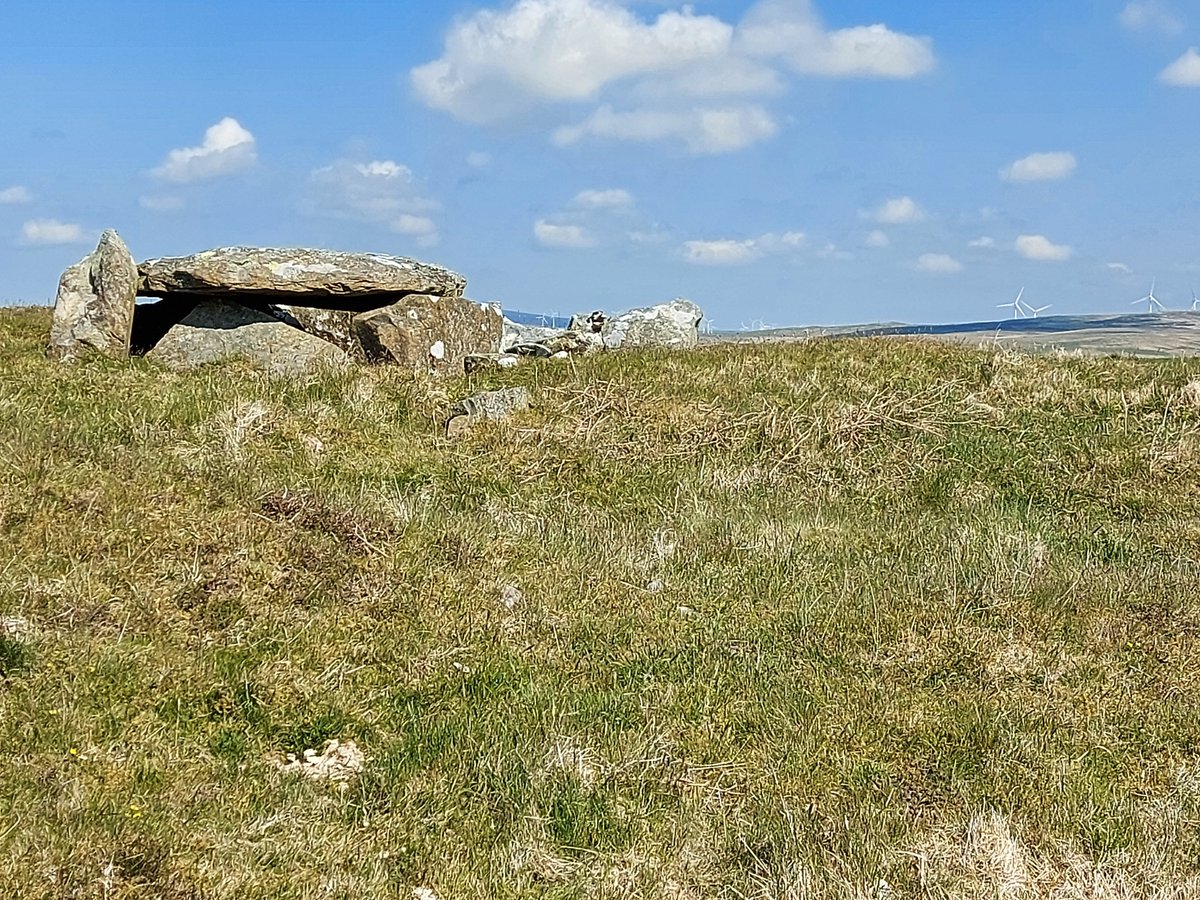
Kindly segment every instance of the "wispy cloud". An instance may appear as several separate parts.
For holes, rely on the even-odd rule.
[[[1015,240],[1014,247],[1018,254],[1029,260],[1058,262],[1070,259],[1073,254],[1073,249],[1069,246],[1055,244],[1043,235],[1021,235]]]
[[[743,265],[754,261],[762,257],[762,252],[754,240],[739,241],[726,239],[716,240],[694,240],[685,242],[683,246],[683,259],[687,262],[699,265]]]
[[[61,222],[55,219],[39,219],[25,222],[22,227],[22,243],[28,245],[64,245],[85,243],[90,240],[79,224]]]
[[[882,224],[904,224],[920,221],[925,218],[925,213],[915,200],[907,196],[888,199],[878,209],[863,215],[866,217]]]
[[[168,212],[182,210],[186,204],[183,198],[175,195],[144,195],[139,198],[139,204],[141,208],[155,212]]]
[[[416,238],[423,247],[437,244],[439,238],[436,225],[428,215],[440,208],[438,204],[424,195],[411,170],[406,166],[391,160],[360,161],[341,159],[311,172],[308,181],[307,195],[300,205],[301,210],[309,214],[377,223],[387,226],[394,233]]]
[[[1019,183],[1060,180],[1069,177],[1077,168],[1077,159],[1071,152],[1055,152],[1035,153],[1014,162],[1000,171],[1001,178],[1010,182]]]
[[[583,226],[572,224],[555,224],[542,219],[535,221],[533,231],[534,237],[541,245],[554,248],[583,249],[595,247],[598,243],[594,236]]]
[[[617,211],[633,209],[635,202],[631,193],[624,189],[588,189],[578,193],[571,202],[572,206],[580,209],[591,210],[606,210]]]
[[[964,267],[960,262],[948,254],[940,253],[927,253],[920,256],[916,262],[916,268],[921,271],[933,274],[951,274],[961,272]]]
[[[796,254],[808,244],[808,236],[799,230],[780,233],[770,232],[755,238],[738,240],[734,239],[695,240],[683,242],[681,254],[684,261],[692,264],[713,266],[742,265],[756,261],[770,254]]]
[[[1133,0],[1125,5],[1119,14],[1118,20],[1124,28],[1134,31],[1155,31],[1168,35],[1176,35],[1184,30],[1184,23],[1180,17],[1164,3],[1154,0]]]
[[[0,205],[17,204],[25,204],[32,201],[32,195],[26,187],[19,185],[0,190]]]
[[[163,164],[152,171],[155,176],[166,181],[181,183],[192,182],[241,172],[253,166],[257,161],[256,138],[234,118],[226,117],[206,130],[201,145],[170,150]]]
[[[996,248],[997,244],[994,238],[985,235],[968,242],[968,247],[974,249],[992,249]]]
[[[1195,47],[1189,47],[1187,51],[1179,58],[1159,73],[1159,81],[1170,86],[1181,87],[1200,87],[1200,54]]]

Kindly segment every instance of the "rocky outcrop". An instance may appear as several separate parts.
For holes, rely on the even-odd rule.
[[[601,311],[573,316],[566,330],[521,325],[505,318],[502,354],[522,358],[561,358],[605,349],[662,347],[683,349],[697,346],[699,339],[699,324],[703,317],[700,307],[688,300],[677,299],[665,304],[631,310],[611,318]],[[492,367],[490,361],[481,359],[473,363],[477,369]]]
[[[354,332],[366,359],[376,363],[389,363],[420,370],[461,373],[467,356],[496,353],[499,349],[504,319],[497,307],[479,304],[461,297],[441,297],[429,295],[408,295],[395,304],[358,315],[354,320]]]
[[[465,278],[447,269],[408,258],[370,253],[352,253],[313,249],[232,248],[211,249],[188,257],[152,259],[139,265],[139,295],[158,297],[183,294],[232,298],[246,295],[320,307],[322,299],[381,297],[381,306],[399,299],[399,295],[414,293],[442,296],[461,296],[465,288]]]
[[[499,390],[483,392],[464,399],[457,406],[447,425],[447,436],[453,437],[480,421],[498,421],[509,417],[515,412],[529,408],[530,398],[528,391],[523,387],[514,387]]]
[[[668,303],[646,308],[633,309],[603,322],[600,333],[604,346],[609,349],[662,347],[684,349],[696,347],[699,342],[699,325],[704,315],[699,306],[689,300],[678,298]]]
[[[115,357],[128,356],[132,329],[138,277],[133,257],[116,231],[109,230],[104,232],[95,251],[63,272],[57,292],[48,348],[50,356],[63,360],[75,359],[89,352],[96,352]]]
[[[243,359],[260,366],[275,375],[294,375],[311,373],[322,368],[342,366],[348,362],[348,355],[339,347],[278,320],[267,313],[225,301],[205,300],[198,303],[184,319],[169,330],[146,356],[172,368],[185,369],[229,359]]]

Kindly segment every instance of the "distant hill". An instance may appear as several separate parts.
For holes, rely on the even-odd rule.
[[[1200,355],[1200,312],[1168,312],[1159,314],[1055,316],[997,321],[931,325],[896,323],[879,323],[849,326],[784,328],[750,332],[714,332],[703,337],[708,342],[748,341],[761,342],[802,340],[816,337],[925,336],[972,346],[983,344],[1021,347],[1032,350],[1074,350],[1099,354],[1119,354],[1150,357]]]

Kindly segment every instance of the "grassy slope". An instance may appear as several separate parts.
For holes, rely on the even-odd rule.
[[[889,340],[711,348],[688,354],[616,354],[437,385],[379,368],[288,384],[231,364],[188,375],[99,360],[63,370],[41,358],[46,311],[0,313],[0,615],[28,620],[0,641],[0,894],[24,897],[409,897],[417,886],[450,898],[992,896],[1197,895],[1200,875],[1200,677],[1200,362],[1045,358]],[[455,398],[504,380],[532,388],[537,409],[449,444],[436,427]],[[355,740],[370,757],[363,778],[343,789],[279,774],[268,755],[318,746],[328,736]],[[524,593],[511,611],[499,599],[507,584]]]

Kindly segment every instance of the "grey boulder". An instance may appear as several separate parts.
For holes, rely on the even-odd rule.
[[[115,357],[128,357],[133,322],[138,276],[132,255],[116,231],[108,230],[103,233],[95,251],[63,272],[57,292],[48,348],[49,355],[60,360],[71,360],[92,351]]]
[[[343,366],[349,361],[346,353],[339,347],[278,320],[264,312],[222,301],[205,300],[200,302],[185,318],[169,330],[146,356],[174,369],[188,369],[210,363],[234,359],[246,360],[263,368],[273,375],[298,375],[311,373],[326,368]]]
[[[447,436],[453,437],[480,421],[499,421],[507,418],[516,412],[530,408],[530,395],[525,387],[512,387],[499,390],[483,392],[464,399],[457,406],[452,417],[447,424]]]
[[[600,334],[605,347],[610,349],[663,347],[684,349],[696,347],[699,342],[699,325],[704,315],[699,306],[689,300],[678,298],[667,303],[645,308],[633,309],[604,321]]]
[[[354,318],[354,332],[366,359],[371,362],[395,364],[418,371],[437,373],[462,373],[468,356],[493,354],[499,351],[504,318],[496,307],[477,303],[466,298],[410,294],[393,305],[360,314]]]
[[[151,259],[139,265],[141,296],[167,297],[176,294],[235,297],[241,295],[282,299],[356,298],[393,294],[384,303],[398,299],[396,295],[414,293],[461,297],[465,287],[465,278],[447,269],[408,258],[372,253],[355,253],[316,249],[287,249],[229,247],[209,250],[186,257]]]

